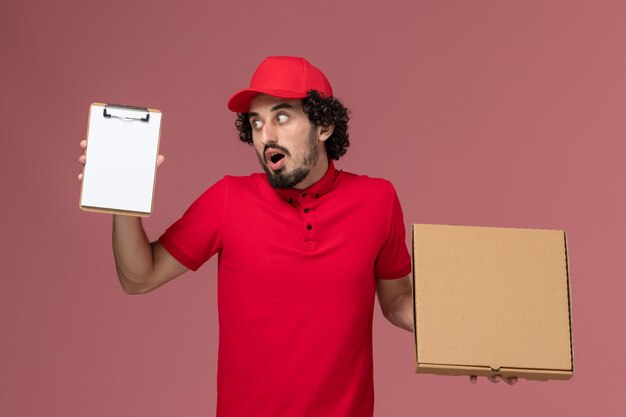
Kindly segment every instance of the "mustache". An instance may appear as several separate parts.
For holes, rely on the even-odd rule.
[[[270,143],[270,144],[265,145],[263,151],[263,155],[265,155],[266,151],[269,149],[275,149],[279,150],[285,154],[287,156],[291,156],[289,150],[285,148],[274,143]]]

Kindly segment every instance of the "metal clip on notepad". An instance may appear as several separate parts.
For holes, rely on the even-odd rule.
[[[124,105],[112,104],[107,104],[103,111],[103,116],[107,118],[116,117],[127,121],[138,120],[145,122],[149,121],[150,114],[147,108]]]

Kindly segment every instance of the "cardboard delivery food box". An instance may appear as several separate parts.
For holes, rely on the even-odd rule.
[[[574,370],[571,324],[571,307],[566,235],[565,231],[414,224],[412,229],[416,372],[449,375],[499,375],[539,380],[571,378]]]

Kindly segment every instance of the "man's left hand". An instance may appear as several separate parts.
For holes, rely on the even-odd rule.
[[[488,379],[494,383],[498,383],[502,380],[504,380],[507,384],[512,385],[516,384],[518,382],[518,378],[516,377],[504,377],[501,375],[494,375],[492,376],[487,376]],[[470,376],[470,382],[474,385],[477,381],[477,376]]]

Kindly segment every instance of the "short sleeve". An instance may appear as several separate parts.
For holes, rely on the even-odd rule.
[[[228,185],[227,176],[206,190],[198,199],[191,204],[182,217],[170,226],[159,239],[162,246],[175,258],[182,264],[191,270],[195,271],[205,262],[222,248],[222,241],[221,234],[224,208],[228,192]]]
[[[386,199],[391,205],[388,235],[377,255],[375,267],[376,277],[380,279],[395,279],[404,277],[411,273],[411,259],[406,245],[405,236],[405,229],[402,210],[397,195],[393,186],[389,183],[391,190],[391,198]]]

